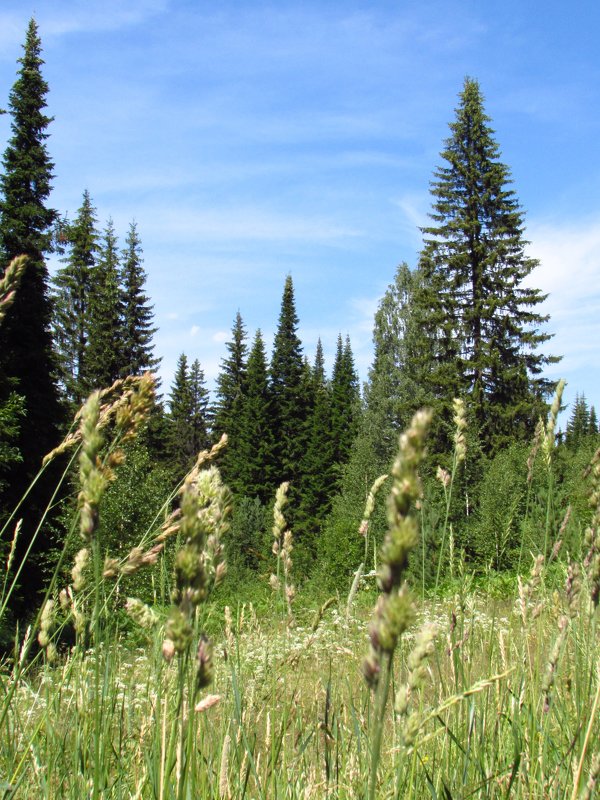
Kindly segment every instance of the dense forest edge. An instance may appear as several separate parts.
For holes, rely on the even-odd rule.
[[[540,312],[545,296],[526,282],[538,262],[526,255],[525,218],[500,153],[477,80],[466,77],[431,185],[431,212],[417,264],[399,264],[374,316],[374,361],[361,387],[349,337],[339,333],[332,366],[326,365],[320,340],[312,362],[303,351],[292,275],[285,276],[272,353],[268,354],[261,330],[250,333],[237,310],[212,397],[199,358],[182,352],[170,388],[159,385],[152,302],[146,291],[142,241],[134,221],[121,244],[111,219],[101,228],[89,189],[72,220],[49,208],[53,176],[41,41],[32,19],[8,105],[12,128],[0,175],[0,562],[5,566],[0,601],[0,730],[28,732],[0,755],[0,797],[16,797],[20,781],[38,772],[20,769],[51,712],[44,711],[36,731],[15,712],[30,663],[46,694],[46,710],[61,702],[48,671],[62,668],[65,684],[94,686],[88,721],[76,723],[82,780],[58,764],[70,733],[53,728],[46,743],[59,784],[45,783],[44,796],[77,796],[87,785],[98,798],[119,782],[121,796],[184,796],[201,782],[205,797],[275,796],[276,768],[288,732],[283,721],[278,741],[265,717],[260,735],[269,743],[262,764],[256,762],[257,737],[249,742],[241,687],[243,614],[258,638],[272,621],[272,643],[306,630],[311,647],[334,608],[339,632],[364,650],[365,698],[348,703],[352,719],[325,715],[314,764],[325,763],[326,789],[315,776],[315,797],[376,797],[388,772],[397,797],[405,796],[418,768],[430,796],[445,796],[431,761],[417,761],[415,740],[429,723],[456,716],[452,748],[469,726],[463,701],[493,692],[515,740],[503,739],[491,772],[459,746],[471,787],[484,786],[488,796],[507,796],[520,781],[555,796],[592,796],[600,765],[597,752],[584,779],[598,722],[596,611],[600,594],[599,430],[596,409],[579,393],[562,431],[556,431],[565,382],[548,380],[545,369],[561,359],[551,352],[551,320]],[[102,681],[133,666],[123,654],[140,646],[155,654],[141,666],[171,697],[173,715],[153,700],[155,763],[135,754],[154,795],[136,795],[127,775],[112,763],[112,724],[124,731],[126,714]],[[415,615],[415,599],[441,604],[458,597],[445,645],[452,673],[433,665],[449,700],[432,700],[429,712],[421,691],[437,633],[425,625],[403,658],[408,674],[405,687],[393,667]],[[475,641],[482,646],[490,629],[461,628],[481,595],[494,625],[517,594],[519,606],[523,681],[520,689],[503,643],[473,670]],[[203,760],[192,747],[203,712],[210,710],[216,658],[208,634],[225,636],[224,664],[231,672],[230,709]],[[581,723],[565,726],[565,740],[539,755],[533,744],[550,725],[557,738],[561,719],[549,717],[560,654],[570,652],[572,635],[576,675],[560,708],[566,717],[579,709]],[[333,743],[342,748],[345,767],[357,770],[353,788],[335,789]],[[367,647],[353,624],[376,601]],[[308,754],[310,739],[287,696],[285,710]],[[329,642],[328,710],[334,707],[336,661]],[[369,740],[368,755],[351,756],[345,737]],[[560,795],[551,770],[569,778],[570,794]],[[265,703],[279,692],[276,684],[263,684]],[[47,266],[51,253],[61,260],[52,279]],[[396,714],[392,735],[386,714],[392,704]],[[551,653],[539,649],[550,628]],[[404,752],[402,773],[390,753]],[[526,750],[526,763],[508,753]],[[450,756],[435,753],[450,771]],[[188,723],[195,703],[198,722]]]

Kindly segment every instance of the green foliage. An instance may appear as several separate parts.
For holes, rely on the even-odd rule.
[[[244,429],[243,410],[246,391],[246,380],[248,349],[246,343],[246,332],[241,315],[238,310],[233,326],[231,340],[225,344],[229,355],[221,361],[221,369],[216,381],[217,400],[212,411],[213,417],[212,428],[213,438],[216,442],[224,432],[228,437],[228,445],[221,459],[221,467],[225,480],[232,489],[238,493],[244,491],[244,467],[241,454],[244,448],[244,437],[247,433]]]
[[[347,336],[344,345],[340,334],[338,339],[331,383],[331,434],[333,446],[333,462],[340,465],[345,464],[348,460],[352,445],[358,429],[360,409],[360,394],[358,376],[356,371],[349,337]]]
[[[2,477],[12,462],[21,460],[20,452],[13,444],[18,435],[24,414],[24,401],[22,397],[14,392],[10,392],[4,401],[0,401],[0,498],[5,484]],[[3,515],[0,511],[0,522]]]
[[[338,474],[335,465],[335,445],[332,427],[332,394],[330,385],[326,382],[322,346],[319,340],[312,372],[307,377],[306,392],[310,401],[310,408],[307,418],[307,444],[302,463],[302,494],[299,512],[300,519],[306,527],[319,528],[328,513],[336,487]]]
[[[479,500],[474,519],[469,526],[468,541],[467,545],[471,563],[480,569],[490,567],[497,571],[517,569],[522,551],[522,526],[526,513],[527,493],[527,465],[528,447],[519,443],[514,443],[509,447],[497,453],[485,466],[479,489]]]
[[[539,376],[545,365],[557,359],[539,354],[538,349],[550,336],[539,329],[546,319],[534,310],[545,298],[539,291],[522,285],[538,262],[526,256],[523,235],[523,215],[513,191],[507,188],[511,178],[508,168],[499,161],[499,151],[483,107],[483,99],[477,82],[467,77],[442,155],[445,163],[435,173],[431,191],[433,200],[432,225],[422,229],[425,237],[419,265],[420,281],[415,297],[416,314],[426,348],[421,352],[419,375],[442,422],[451,420],[450,403],[454,397],[468,397],[484,452],[491,454],[515,437],[523,440],[531,435],[552,383]],[[437,442],[438,452],[447,450],[447,441]]]
[[[157,328],[153,327],[153,311],[149,299],[145,293],[146,274],[143,268],[142,246],[136,223],[132,221],[126,239],[126,246],[122,254],[121,265],[121,282],[123,289],[123,304],[124,338],[121,345],[122,353],[121,376],[140,375],[145,372],[154,370],[161,361],[153,355],[154,347],[152,340]]]
[[[99,247],[96,226],[96,212],[87,189],[83,195],[82,204],[73,223],[67,226],[65,235],[68,243],[68,255],[63,260],[65,264],[57,273],[54,282],[54,339],[58,360],[60,377],[65,396],[74,412],[89,394],[92,384],[89,378],[87,364],[88,347],[93,333],[89,328],[93,278]],[[113,336],[118,340],[118,331],[113,331]]]
[[[568,421],[566,431],[565,441],[568,447],[573,450],[577,450],[589,437],[596,438],[598,433],[598,425],[596,412],[594,407],[589,408],[584,394],[577,393],[571,414]]]
[[[9,314],[0,329],[0,371],[23,398],[27,425],[21,426],[15,445],[21,455],[20,467],[11,474],[11,493],[16,501],[38,469],[42,457],[57,441],[57,423],[61,419],[57,388],[54,381],[55,369],[50,328],[51,312],[45,256],[51,250],[52,228],[57,213],[46,205],[51,189],[53,165],[47,150],[47,128],[52,119],[44,113],[48,86],[42,75],[41,43],[35,21],[31,20],[29,24],[18,76],[9,96],[12,134],[3,157],[4,171],[0,178],[0,275],[14,257],[24,254],[30,258]]]
[[[418,383],[415,368],[417,356],[423,349],[414,323],[413,298],[417,276],[403,263],[398,267],[393,281],[388,287],[379,305],[375,316],[373,333],[374,357],[365,391],[365,408],[360,427],[359,436],[370,443],[379,469],[387,469],[395,451],[398,435],[409,423],[412,413],[424,405],[423,391]]]
[[[296,311],[292,279],[288,274],[286,278],[270,367],[270,388],[272,404],[272,417],[274,456],[274,471],[277,483],[284,481],[296,482],[300,474],[300,467],[305,445],[305,427],[306,413],[303,398],[303,378],[305,373],[302,352],[302,345],[297,333],[298,319]]]
[[[271,509],[261,503],[257,497],[239,497],[235,503],[230,528],[226,537],[226,549],[227,561],[238,581],[247,572],[265,572],[265,566],[270,560],[270,542],[269,533],[272,522],[272,514]]]
[[[274,464],[274,448],[272,422],[272,397],[269,385],[267,361],[261,331],[257,329],[248,359],[246,381],[246,388],[241,411],[241,432],[238,452],[239,460],[236,466],[237,479],[233,482],[240,494],[253,498],[258,498],[263,504],[270,501],[276,476]]]
[[[51,118],[45,114],[48,86],[42,75],[41,43],[35,21],[30,20],[17,77],[10,94],[8,107],[11,117],[11,135],[3,156],[3,172],[0,176],[0,276],[12,259],[20,255],[28,256],[27,266],[9,312],[0,328],[0,404],[9,409],[9,427],[14,431],[9,446],[18,452],[3,477],[7,481],[3,500],[5,508],[13,510],[39,471],[42,457],[56,445],[62,416],[55,376],[56,371],[51,332],[51,303],[49,293],[49,278],[45,258],[52,246],[52,232],[57,213],[47,205],[54,170],[46,144]],[[46,505],[56,476],[47,471],[30,492],[28,499],[28,515],[24,521],[19,550],[20,555],[32,540],[36,522]],[[33,552],[26,590],[33,597],[42,580],[36,558],[49,547],[49,539],[39,536]],[[14,426],[16,405],[10,398],[13,391],[22,398],[23,424],[16,430]]]
[[[390,464],[381,470],[379,464],[375,462],[367,438],[360,437],[356,440],[349,463],[342,470],[342,490],[334,497],[331,511],[325,522],[318,544],[317,571],[331,588],[343,590],[349,587],[353,574],[362,562],[366,571],[373,569],[376,562],[376,552],[386,530],[387,521],[384,498],[385,491],[379,492],[368,530],[368,540],[359,530],[370,488],[378,477],[388,471]]]
[[[204,375],[197,360],[193,362],[192,369],[188,371],[187,358],[183,352],[179,357],[169,400],[169,412],[167,416],[167,455],[179,478],[183,477],[192,466],[199,452],[208,447],[207,417],[208,393],[205,386]]]
[[[93,290],[89,299],[88,342],[86,357],[86,369],[89,386],[93,388],[103,388],[109,386],[120,377],[123,358],[121,347],[123,324],[123,300],[119,276],[119,259],[117,239],[112,220],[109,220],[103,233],[96,264],[92,274]]]
[[[139,442],[127,447],[125,462],[118,469],[116,479],[106,492],[101,504],[98,538],[102,545],[103,553],[109,553],[112,557],[121,559],[144,540],[148,542],[151,536],[160,526],[165,519],[164,506],[174,485],[172,473],[164,467],[155,465],[148,449]],[[165,593],[161,586],[161,576],[157,567],[154,571],[142,570],[122,580],[122,592],[139,597],[146,602],[152,602],[156,595],[160,596]],[[170,566],[161,563],[161,567],[170,572]],[[162,596],[163,603],[168,597]]]

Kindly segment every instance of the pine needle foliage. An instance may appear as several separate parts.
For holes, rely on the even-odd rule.
[[[0,278],[14,257],[28,255],[29,262],[10,312],[0,329],[0,373],[5,375],[4,385],[0,385],[0,400],[15,389],[23,399],[27,425],[20,432],[16,444],[22,458],[20,470],[14,475],[15,497],[20,497],[25,487],[37,471],[42,455],[54,446],[57,438],[57,426],[61,416],[55,379],[55,364],[51,331],[51,303],[49,293],[49,278],[45,258],[52,248],[52,228],[57,216],[56,211],[48,206],[54,167],[47,149],[48,127],[53,119],[45,113],[48,85],[42,74],[42,48],[36,22],[32,18],[28,27],[17,78],[10,93],[8,107],[11,118],[11,136],[3,156],[3,172],[0,176]]]
[[[145,290],[146,274],[143,268],[142,246],[136,223],[131,222],[121,260],[121,281],[123,293],[124,337],[122,347],[123,359],[121,367],[122,375],[139,375],[148,370],[154,370],[160,362],[154,355],[153,337],[157,330],[153,325],[153,309]]]
[[[429,346],[423,350],[420,373],[445,421],[450,422],[452,397],[469,397],[484,452],[491,453],[516,435],[523,439],[531,435],[552,385],[541,373],[546,365],[558,359],[541,354],[538,349],[551,337],[541,329],[548,318],[537,311],[546,296],[523,284],[538,262],[525,254],[523,213],[512,188],[509,168],[502,163],[479,86],[477,81],[466,77],[449,135],[441,155],[445,163],[435,171],[432,186],[432,224],[423,228],[424,244],[419,264],[422,282],[416,297],[420,325]]]

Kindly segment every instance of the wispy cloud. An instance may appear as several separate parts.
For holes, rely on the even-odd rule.
[[[552,369],[553,374],[563,374],[573,370],[587,368],[590,372],[600,369],[600,251],[600,216],[576,223],[563,224],[559,221],[531,223],[526,234],[531,239],[530,253],[540,260],[540,266],[528,277],[528,284],[550,294],[544,304],[544,311],[550,315],[548,330],[555,333],[549,349],[559,355],[563,355],[563,361]]]
[[[330,219],[308,215],[286,213],[255,207],[235,207],[228,209],[173,209],[157,211],[152,228],[155,233],[167,239],[176,240],[210,241],[221,240],[228,242],[235,240],[285,241],[298,240],[305,242],[332,243],[362,236],[361,231]],[[152,212],[148,210],[147,219],[152,216]]]

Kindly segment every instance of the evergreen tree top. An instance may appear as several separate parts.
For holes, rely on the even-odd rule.
[[[18,61],[21,66],[9,96],[9,108],[12,118],[11,127],[12,135],[3,157],[4,170],[0,177],[0,229],[5,263],[20,254],[27,254],[37,261],[51,249],[52,235],[51,229],[58,212],[44,205],[50,194],[54,166],[49,156],[45,141],[49,135],[46,129],[53,118],[44,113],[49,87],[42,75],[41,41],[34,18],[29,24],[24,45],[24,54]]]
[[[296,330],[299,322],[296,310],[292,277],[288,275],[285,282],[277,330],[275,335],[273,353],[271,361],[271,381],[275,391],[293,392],[295,387],[300,383],[303,372],[302,344]]]

